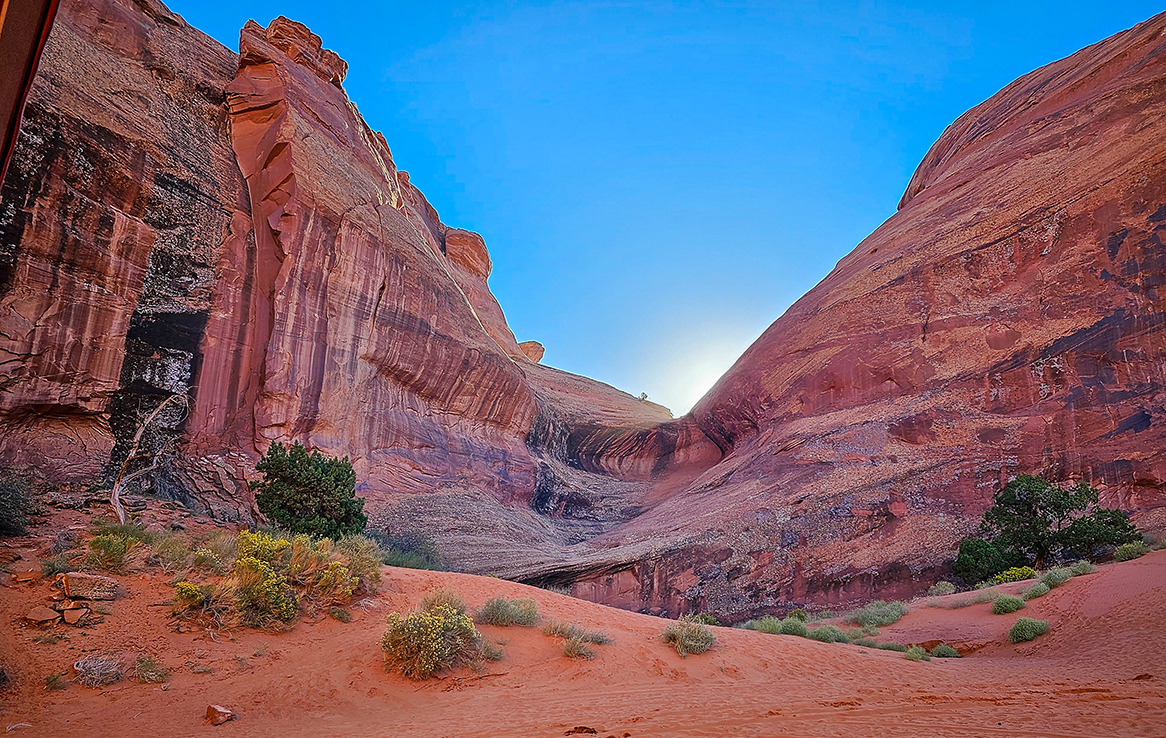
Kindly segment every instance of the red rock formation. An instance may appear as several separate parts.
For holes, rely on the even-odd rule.
[[[596,577],[575,586],[582,595],[632,606],[699,607],[721,612],[812,600],[841,601],[872,592],[912,594],[945,563],[1003,483],[1021,471],[1062,479],[1083,478],[1103,487],[1103,502],[1143,513],[1143,524],[1160,526],[1166,465],[1166,250],[1166,14],[1021,78],[956,121],[934,146],[913,178],[899,210],[765,332],[692,412],[696,425],[730,453],[681,493],[592,544],[622,548],[652,536],[658,549],[675,550],[638,563],[623,575]]]
[[[0,203],[0,461],[35,465],[56,478],[91,478],[118,462],[140,419],[173,393],[188,399],[188,412],[168,413],[148,445],[166,460],[152,482],[158,491],[228,518],[252,515],[244,477],[270,441],[297,441],[352,459],[375,524],[436,532],[447,558],[466,569],[573,587],[579,596],[669,614],[698,608],[732,617],[805,603],[913,593],[935,577],[1002,481],[1021,471],[1102,483],[1106,500],[1162,525],[1166,402],[1163,234],[1166,230],[1166,15],[1020,79],[952,125],[921,164],[897,212],[767,331],[689,415],[674,420],[665,408],[540,364],[542,345],[516,342],[487,284],[492,262],[480,235],[446,226],[343,92],[346,65],[302,25],[280,18],[265,28],[248,22],[235,57],[150,0],[64,3],[29,103],[24,131]]]
[[[545,353],[545,348],[539,341],[526,341],[518,344],[519,348],[525,356],[535,363],[540,362]]]

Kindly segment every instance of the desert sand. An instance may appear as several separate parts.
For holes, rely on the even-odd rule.
[[[597,735],[640,737],[657,736],[1166,736],[1166,628],[1166,550],[1133,561],[1102,565],[1092,574],[1074,578],[1015,615],[992,615],[989,603],[952,610],[937,606],[952,598],[919,598],[900,622],[883,629],[878,639],[929,645],[943,640],[957,647],[965,657],[911,663],[899,653],[721,627],[712,651],[682,659],[659,639],[668,621],[490,577],[385,567],[379,592],[353,605],[353,622],[300,619],[290,631],[177,632],[169,616],[172,576],[150,567],[118,577],[125,591],[101,622],[86,628],[55,627],[69,637],[52,645],[32,640],[44,631],[25,624],[23,614],[51,599],[51,580],[17,583],[10,574],[0,589],[0,661],[14,681],[2,694],[0,726],[19,736],[391,736],[460,737]],[[602,629],[614,639],[591,662],[565,659],[557,641],[535,628],[478,626],[485,637],[503,643],[504,658],[477,672],[467,668],[419,683],[386,671],[378,644],[388,612],[414,609],[425,592],[438,587],[454,588],[473,608],[494,595],[532,597],[544,616]],[[44,677],[91,653],[148,654],[172,670],[166,685],[124,681],[103,689],[45,690]],[[53,522],[9,543],[17,572],[35,565],[55,530],[70,524],[83,526],[90,516],[74,511],[55,511]],[[1010,645],[1006,631],[1020,614],[1049,620],[1051,632],[1028,644]],[[238,719],[217,727],[203,721],[208,703],[230,707]],[[185,521],[189,533],[214,524],[191,517]]]

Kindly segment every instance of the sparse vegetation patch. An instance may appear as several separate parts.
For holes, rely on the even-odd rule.
[[[520,598],[509,600],[502,597],[494,597],[486,602],[475,614],[475,621],[479,623],[500,626],[518,625],[523,626],[532,626],[537,623],[540,617],[537,605],[534,600],[527,598]]]
[[[715,636],[708,627],[686,616],[667,626],[662,635],[664,642],[674,647],[678,654],[682,657],[703,653],[712,648],[716,640]]]
[[[1030,641],[1047,632],[1049,627],[1047,621],[1024,617],[1020,617],[1010,630],[1009,635],[1009,640],[1013,643],[1017,643]]]
[[[1020,597],[1009,595],[1002,595],[993,602],[992,610],[993,614],[1007,614],[1015,612],[1025,607],[1025,600]]]
[[[887,602],[879,600],[870,603],[859,609],[848,614],[847,621],[865,627],[888,626],[900,620],[907,612],[907,606],[901,602]]]

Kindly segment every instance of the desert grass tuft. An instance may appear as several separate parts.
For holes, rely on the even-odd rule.
[[[1046,584],[1050,589],[1058,587],[1062,585],[1073,577],[1072,570],[1067,567],[1063,567],[1050,570],[1040,577],[1040,582]]]
[[[142,683],[163,683],[168,679],[169,671],[159,662],[151,658],[144,656],[139,656],[135,663],[133,675],[134,679]]]
[[[1039,581],[1023,591],[1021,596],[1022,596],[1024,600],[1031,600],[1043,596],[1051,591],[1049,585]]]
[[[458,593],[447,588],[440,588],[428,592],[424,595],[421,601],[420,608],[423,611],[430,611],[439,606],[446,606],[461,614],[466,614],[467,607],[463,597]]]
[[[329,613],[330,617],[342,623],[348,623],[352,621],[352,615],[350,611],[342,607],[335,606],[330,608]]]
[[[534,626],[540,618],[537,605],[533,599],[527,598],[518,598],[510,600],[503,597],[494,597],[489,600],[478,609],[474,616],[475,621],[479,623],[500,626]]]
[[[806,633],[806,637],[815,640],[826,643],[848,643],[849,639],[845,633],[835,626],[826,624],[811,629]]]
[[[926,594],[929,596],[944,596],[954,594],[957,590],[956,585],[947,581],[939,581],[928,589]]]
[[[542,627],[543,632],[550,636],[568,639],[577,639],[587,643],[599,645],[605,645],[613,641],[605,632],[594,630],[588,630],[577,624],[571,624],[555,620],[548,620]]]
[[[1073,575],[1074,576],[1080,576],[1089,574],[1094,572],[1096,568],[1092,563],[1087,560],[1082,559],[1072,564],[1069,568]]]
[[[682,657],[706,652],[715,645],[716,637],[708,627],[696,621],[688,615],[667,626],[661,636],[664,642],[674,647],[678,654]]]
[[[878,644],[877,647],[882,650],[886,650],[900,652],[904,652],[908,649],[905,645],[895,642],[885,642]]]
[[[593,660],[596,654],[594,650],[584,641],[578,638],[568,638],[563,641],[562,646],[563,654],[568,658],[584,660]]]

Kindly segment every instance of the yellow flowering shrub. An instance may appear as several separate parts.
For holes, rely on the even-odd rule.
[[[182,581],[177,584],[175,588],[175,608],[181,610],[186,610],[204,605],[208,597],[208,593],[201,587],[190,582]]]
[[[1024,567],[1013,567],[1008,569],[993,577],[990,581],[994,584],[1008,583],[1032,579],[1037,577],[1037,572],[1031,567],[1026,566]]]
[[[282,561],[290,552],[292,544],[287,539],[278,537],[262,532],[253,533],[247,530],[242,530],[237,537],[239,559],[249,557],[271,564],[275,564]]]
[[[236,600],[241,614],[248,624],[261,626],[274,620],[289,621],[296,615],[297,605],[295,595],[283,575],[276,573],[267,562],[253,556],[240,555],[236,562],[233,576]]]
[[[339,561],[332,561],[314,577],[308,588],[308,594],[313,597],[320,598],[327,598],[334,601],[346,601],[352,594],[359,583],[358,579],[352,576],[350,570]]]
[[[393,612],[388,619],[388,627],[381,640],[381,647],[385,651],[386,668],[398,667],[405,677],[418,680],[427,678],[435,673],[477,659],[480,653],[481,638],[470,617],[445,604],[438,604],[425,611],[415,612],[405,616]]]

